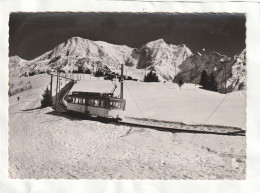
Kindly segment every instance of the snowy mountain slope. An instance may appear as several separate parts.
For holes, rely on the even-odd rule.
[[[243,90],[246,89],[246,50],[243,50],[241,54],[237,57],[235,55],[234,61],[235,59],[235,63],[232,67],[231,76],[227,81],[227,89],[233,91]]]
[[[147,43],[139,49],[137,48],[133,48],[123,45],[115,45],[100,41],[93,41],[77,37],[73,37],[62,43],[53,49],[34,59],[26,62],[24,62],[24,67],[17,64],[21,63],[18,60],[16,66],[19,66],[14,73],[12,68],[10,75],[14,75],[16,76],[33,73],[45,72],[52,69],[57,69],[58,67],[65,71],[72,71],[80,68],[83,70],[97,71],[98,70],[119,71],[122,63],[126,65],[126,69],[128,69],[129,75],[142,80],[144,76],[144,68],[147,68],[147,71],[154,70],[162,80],[171,80],[179,70],[178,66],[188,57],[193,53],[184,45],[177,46],[169,44],[167,44],[161,39]],[[14,57],[11,61],[16,59]]]
[[[161,80],[172,80],[177,73],[178,73],[180,69],[178,68],[181,63],[188,57],[192,55],[192,53],[189,48],[184,45],[180,45],[176,46],[176,45],[167,44],[163,39],[158,39],[160,40],[153,41],[148,43],[144,45],[139,49],[140,57],[137,66],[138,69],[140,69],[148,67],[148,70],[154,70]]]
[[[131,57],[133,50],[134,49],[124,45],[116,45],[110,44],[106,42],[100,41],[96,41],[95,43],[101,47],[108,56],[112,58],[116,61],[121,64],[126,62],[127,60],[131,60],[132,56]]]
[[[19,76],[21,70],[27,66],[28,61],[27,61],[23,59],[18,56],[13,56],[9,58],[9,72],[10,76]]]
[[[227,93],[236,90],[240,90],[244,88],[242,85],[243,83],[245,86],[245,57],[242,57],[246,54],[244,50],[241,55],[236,60],[220,54],[216,52],[212,52],[199,54],[198,53],[192,56],[187,58],[179,67],[181,71],[177,75],[174,79],[174,82],[178,82],[180,78],[185,82],[199,84],[201,76],[202,70],[203,72],[204,68],[209,76],[213,72],[216,80],[218,88],[220,92],[224,92],[225,78],[225,71],[226,71]],[[241,68],[240,69],[241,64],[243,64]]]
[[[72,37],[65,42],[60,44],[53,49],[34,59],[26,62],[25,68],[21,68],[17,71],[15,73],[11,72],[10,75],[14,75],[16,76],[30,73],[32,70],[36,73],[40,71],[46,71],[51,69],[55,69],[59,67],[65,71],[71,71],[79,69],[77,68],[88,69],[92,71],[96,71],[99,69],[111,70],[115,70],[120,68],[120,64],[125,63],[127,59],[131,57],[131,54],[133,49],[126,46],[119,46],[110,44],[103,42],[96,42],[78,37]],[[17,61],[17,66],[22,67],[19,63],[18,59],[10,57],[10,61]],[[12,69],[9,71],[13,71]]]

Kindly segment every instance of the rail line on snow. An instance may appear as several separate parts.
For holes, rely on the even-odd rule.
[[[54,109],[59,112],[64,113],[62,112],[67,112],[67,108],[65,103],[64,102],[64,98],[69,92],[75,83],[75,81],[71,80],[73,81],[71,81],[64,86],[54,97]]]
[[[209,134],[221,135],[236,136],[245,136],[246,131],[239,128],[222,126],[212,125],[191,125],[180,123],[168,122],[169,126],[162,126],[166,123],[163,121],[157,121],[157,123],[156,124],[152,123],[148,120],[142,121],[144,123],[140,123],[126,120],[127,121],[123,121],[113,124],[122,125],[123,125],[131,127],[139,127],[152,129],[160,131],[175,133],[180,133]]]

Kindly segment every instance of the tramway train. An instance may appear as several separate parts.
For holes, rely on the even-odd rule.
[[[114,87],[110,93],[87,92],[76,91],[72,92],[72,94],[66,96],[67,102],[67,110],[70,111],[82,113],[87,115],[88,116],[94,116],[98,117],[118,120],[122,120],[124,118],[124,114],[126,106],[126,101],[123,97],[123,70],[124,66],[122,64],[121,73],[121,81],[120,79],[121,84],[120,95],[119,97],[115,97],[113,93],[117,87],[116,83],[117,82],[113,81]]]
[[[124,118],[124,113],[126,101],[127,100],[116,97],[115,97],[109,93],[108,94],[104,93],[82,92],[72,92],[72,94],[67,96],[67,110],[69,111],[73,111],[83,113],[89,116],[93,116],[112,119],[120,120]]]

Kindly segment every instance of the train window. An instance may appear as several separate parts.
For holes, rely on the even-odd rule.
[[[92,106],[93,105],[93,101],[94,100],[90,99],[88,104]]]
[[[94,100],[94,106],[99,106],[99,100]]]
[[[106,101],[104,100],[100,100],[100,102],[99,106],[102,107],[106,107]]]
[[[122,107],[121,108],[122,104],[121,102],[117,102],[118,104],[118,108],[121,109]]]
[[[114,102],[110,101],[110,107],[113,108],[113,103]]]
[[[79,100],[79,104],[83,104],[83,99],[81,97]]]
[[[122,101],[110,101],[109,105],[110,103],[110,108],[123,109],[125,108],[125,103]]]
[[[125,109],[125,102],[120,103],[122,104],[121,108],[124,109]]]
[[[110,107],[113,108],[119,108],[119,106],[118,102],[114,101],[110,101]]]
[[[85,104],[85,99],[82,99],[82,104]]]

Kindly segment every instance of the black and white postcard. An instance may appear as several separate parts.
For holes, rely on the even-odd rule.
[[[2,25],[0,29],[1,39],[0,56],[1,60],[0,71],[1,92],[0,99],[1,112],[0,121],[0,192],[7,193],[48,193],[91,192],[96,193],[107,192],[182,193],[191,192],[208,193],[212,192],[249,193],[259,193],[260,132],[259,113],[260,103],[259,76],[260,22],[259,3],[247,2],[152,1],[98,1],[56,0],[34,1],[28,0],[10,1],[0,0]]]
[[[41,13],[10,13],[9,26],[9,173],[11,178],[26,179],[163,179],[177,180],[184,179],[202,180],[245,179],[246,173],[246,76],[246,39],[245,14],[211,13],[193,13],[189,14],[171,13],[69,13],[63,12]]]

